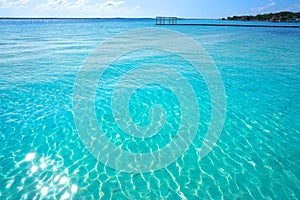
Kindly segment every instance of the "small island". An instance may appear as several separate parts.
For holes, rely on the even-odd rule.
[[[280,22],[296,22],[300,23],[300,12],[278,12],[278,13],[260,14],[259,14],[255,16],[250,15],[248,16],[239,16],[227,17],[227,19],[223,18],[221,19],[224,20],[230,20],[249,21],[261,21]]]

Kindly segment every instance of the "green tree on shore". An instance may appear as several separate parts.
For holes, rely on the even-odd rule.
[[[250,21],[262,21],[281,22],[300,22],[300,12],[295,13],[291,12],[280,12],[278,13],[260,14],[259,14],[255,16],[249,15],[251,16],[239,16],[227,17],[227,20],[231,20]]]

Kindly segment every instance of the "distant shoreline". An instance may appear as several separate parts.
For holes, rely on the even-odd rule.
[[[259,14],[255,16],[249,15],[239,16],[227,17],[227,19],[223,18],[221,20],[241,21],[257,21],[276,22],[285,22],[300,23],[300,12],[278,12],[278,13],[260,14]]]

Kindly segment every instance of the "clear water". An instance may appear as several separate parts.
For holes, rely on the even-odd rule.
[[[200,125],[196,138],[186,153],[175,162],[166,168],[143,174],[124,173],[110,168],[97,161],[86,149],[79,138],[72,114],[72,102],[73,88],[77,73],[84,60],[93,49],[107,38],[130,29],[155,26],[155,20],[119,20],[0,20],[0,27],[0,152],[0,199],[31,199],[35,198],[82,199],[219,199],[300,199],[300,193],[300,73],[300,29],[224,27],[189,27],[179,26],[165,27],[185,34],[201,44],[213,59],[221,74],[225,85],[227,104],[225,125],[217,144],[211,153],[203,159],[199,159],[198,153],[210,120],[210,110],[209,95],[202,79],[191,70],[184,71],[185,75],[196,89],[201,111]],[[133,120],[139,124],[148,124],[147,108],[154,103],[159,103],[166,107],[168,122],[162,131],[169,136],[147,141],[154,148],[159,148],[169,142],[175,136],[180,112],[176,98],[167,88],[153,88],[149,90],[141,89],[132,96],[130,110],[134,113]],[[131,141],[115,127],[109,106],[101,106],[108,101],[104,92],[110,93],[111,87],[104,90],[98,87],[95,108],[98,118],[103,120],[108,138],[126,150],[134,152],[147,151],[142,144],[137,145],[135,140]],[[104,74],[101,84],[109,83],[123,71],[115,73],[112,69]],[[116,68],[122,69],[122,61],[114,63]],[[155,58],[150,56],[148,61],[156,62]],[[176,59],[169,55],[163,55],[171,59]],[[117,131],[121,137],[116,138]]]

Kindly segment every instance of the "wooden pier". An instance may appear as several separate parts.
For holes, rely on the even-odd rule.
[[[156,25],[176,25],[177,23],[177,17],[156,17]]]

